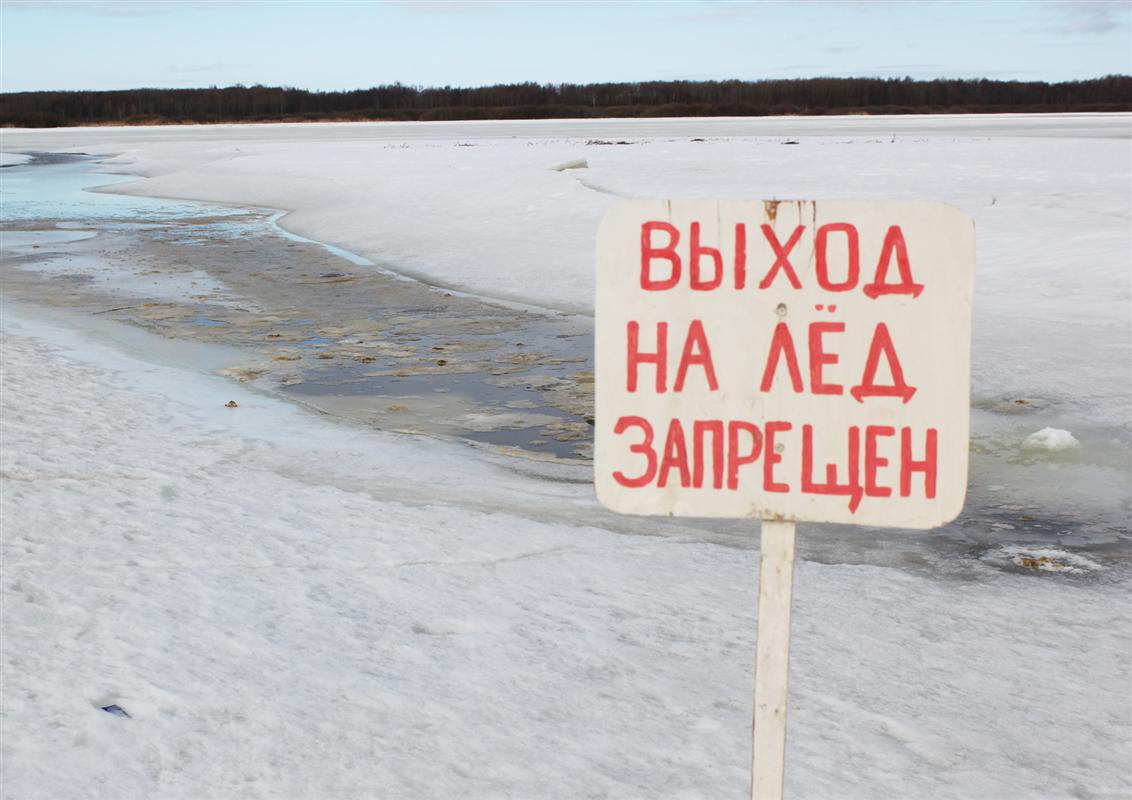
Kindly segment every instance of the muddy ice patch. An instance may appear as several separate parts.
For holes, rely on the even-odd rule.
[[[1057,574],[1081,576],[1104,571],[1105,567],[1086,556],[1063,549],[1048,547],[1029,547],[1017,545],[1006,545],[987,552],[980,558],[984,563],[1003,569],[1024,573]]]

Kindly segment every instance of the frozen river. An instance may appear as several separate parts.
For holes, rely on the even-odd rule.
[[[85,152],[0,169],[0,278],[3,288],[4,754],[11,797],[97,797],[110,782],[121,796],[238,796],[389,796],[741,797],[747,776],[755,579],[754,523],[620,518],[598,508],[589,484],[592,249],[597,220],[619,196],[941,199],[965,209],[978,224],[971,487],[963,516],[932,533],[800,525],[787,791],[795,798],[1120,796],[1127,792],[1129,603],[1132,361],[1128,116],[620,121],[419,125],[236,126],[3,132],[5,152]]]
[[[61,302],[45,274],[65,283],[67,301],[170,337],[239,348],[226,373],[339,416],[380,429],[447,437],[557,463],[525,467],[586,484],[592,433],[592,323],[588,311],[592,226],[617,197],[651,194],[739,196],[748,184],[769,195],[931,197],[963,207],[978,223],[971,483],[965,515],[940,532],[911,535],[875,531],[850,537],[812,525],[810,558],[916,564],[980,559],[1011,566],[1027,548],[1063,548],[1124,567],[1128,557],[1132,442],[1128,204],[1120,195],[1128,180],[1127,116],[1099,116],[850,120],[600,121],[593,130],[576,122],[405,126],[244,126],[139,132],[131,129],[6,134],[5,142],[31,141],[103,153],[5,169],[5,222],[14,227],[83,230],[94,239],[37,247],[9,232],[7,254],[23,264],[21,290]],[[746,525],[698,523],[690,526],[708,540],[747,543]],[[288,232],[289,227],[356,250],[328,249]],[[588,167],[561,172],[551,169],[571,155],[585,155]],[[203,197],[212,202],[154,199],[152,193]],[[140,182],[104,170],[134,171],[154,176]],[[292,208],[280,227],[274,208]],[[109,182],[108,191],[82,191]],[[574,313],[538,309],[558,305]]]

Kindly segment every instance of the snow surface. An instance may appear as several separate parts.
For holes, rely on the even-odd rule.
[[[0,152],[0,167],[5,167],[25,164],[31,160],[31,156],[20,153]]]
[[[747,784],[757,553],[693,540],[629,535],[602,528],[589,485],[536,479],[456,445],[348,429],[209,374],[207,357],[133,332],[127,356],[73,322],[5,306],[0,429],[3,674],[3,798],[134,797],[743,797]],[[115,175],[113,191],[278,208],[288,229],[403,273],[482,294],[585,312],[591,307],[593,236],[602,213],[621,196],[937,199],[963,207],[978,223],[972,494],[991,492],[1009,509],[1053,508],[1066,520],[1101,514],[1105,525],[1128,534],[1132,333],[1130,115],[225,126],[3,132],[4,148],[102,153]],[[799,562],[796,581],[787,790],[791,798],[1130,797],[1132,609],[1118,569],[1046,544],[970,554],[978,579],[868,565]],[[1082,444],[1072,454],[1018,448],[1041,425],[1072,431]],[[71,207],[69,188],[20,213],[47,216]],[[555,172],[553,166],[584,157],[587,169]],[[8,188],[34,166],[0,172]],[[586,146],[591,137],[633,144]]]
[[[836,198],[931,199],[952,203],[974,215],[983,241],[996,245],[981,255],[980,279],[995,280],[994,289],[1027,304],[1045,289],[1079,286],[1080,267],[1108,278],[1105,287],[1085,286],[1086,294],[1118,309],[1128,296],[1127,262],[1069,250],[1073,237],[1060,236],[1036,243],[1017,220],[1039,213],[1063,232],[1088,219],[1093,244],[1118,244],[1115,255],[1127,255],[1126,216],[1111,203],[1097,220],[1092,203],[1107,198],[1126,201],[1132,115],[1072,115],[552,121],[470,123],[187,126],[6,131],[8,146],[117,154],[104,163],[107,171],[147,176],[145,181],[115,187],[115,191],[287,209],[287,228],[437,282],[497,296],[565,308],[592,309],[593,234],[602,215],[620,197]],[[1023,277],[1000,268],[1039,255]],[[1054,286],[1018,286],[1020,277],[1054,281]],[[588,169],[554,171],[582,158]],[[629,145],[586,146],[590,139]],[[1097,290],[1114,286],[1124,291],[1115,297]],[[781,147],[787,137],[801,141],[798,147]]]
[[[93,341],[88,332],[39,321],[10,306],[4,312],[2,471],[4,672],[2,734],[5,798],[494,797],[720,798],[745,796],[748,767],[757,553],[708,544],[619,534],[569,523],[590,488],[525,478],[454,446],[345,428],[218,378],[127,356]],[[879,567],[799,563],[796,578],[787,794],[792,798],[1020,798],[1129,796],[1132,711],[1127,702],[1131,622],[1126,588],[1092,574],[986,569],[985,580],[956,582]],[[129,719],[100,710],[119,705]]]
[[[779,118],[744,120],[640,120],[464,123],[184,126],[5,131],[6,147],[105,153],[104,170],[146,176],[144,180],[114,184],[113,191],[288,210],[281,224],[304,237],[339,246],[402,273],[480,294],[565,309],[592,310],[594,237],[600,218],[621,197],[677,197],[938,200],[960,207],[976,220],[978,244],[975,314],[975,389],[1023,398],[1034,385],[1106,404],[1132,396],[1130,370],[1096,366],[1128,363],[1132,355],[1132,207],[1128,189],[1132,168],[1132,114],[1031,116]],[[553,167],[583,157],[588,169],[557,172]],[[1120,420],[1132,422],[1132,399],[1120,401]],[[633,142],[627,145],[586,146],[590,139]],[[781,146],[787,135],[801,144]]]

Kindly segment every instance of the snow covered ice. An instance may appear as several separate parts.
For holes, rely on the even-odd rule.
[[[25,154],[16,153],[0,152],[0,167],[14,166],[26,163],[32,158]]]
[[[125,797],[740,797],[745,792],[757,553],[687,540],[630,536],[572,524],[571,508],[591,503],[586,487],[523,478],[494,463],[473,463],[453,446],[345,429],[217,379],[140,361],[7,311],[4,347],[5,797]],[[1127,690],[1128,610],[1115,586],[1092,581],[1055,583],[991,570],[975,583],[933,579],[889,568],[801,562],[797,571],[787,792],[798,798],[1119,796],[1129,789],[1119,742],[1128,740],[1128,706],[1113,701]],[[131,715],[126,720],[100,710],[113,702]]]
[[[1080,442],[1076,439],[1070,431],[1049,427],[1045,427],[1027,437],[1024,443],[1026,447],[1033,449],[1042,449],[1054,451],[1072,449],[1080,446]]]
[[[748,777],[757,551],[717,543],[696,521],[660,526],[668,536],[602,514],[583,475],[541,472],[454,443],[345,426],[223,378],[173,343],[27,304],[3,306],[3,754],[3,798],[130,797],[743,797]],[[998,548],[962,529],[938,552],[918,543],[907,562],[876,556],[893,542],[869,531],[798,532],[816,543],[797,566],[786,792],[792,798],[981,798],[1120,797],[1132,794],[1127,755],[1132,744],[1132,617],[1127,590],[1132,430],[1129,116],[1061,116],[264,126],[4,131],[5,152],[80,151],[102,155],[112,191],[289,211],[279,222],[298,235],[343,248],[380,267],[481,296],[588,314],[596,222],[620,196],[942,199],[972,214],[978,230],[971,501],[997,515],[978,518],[979,535],[1012,537]],[[1035,511],[1057,521],[1056,543],[1020,541],[1017,525]],[[30,179],[35,164],[0,170],[2,182]],[[31,246],[33,239],[4,231],[4,250]],[[592,136],[632,144],[587,147]],[[584,157],[587,169],[552,169]],[[23,213],[5,203],[4,224]]]

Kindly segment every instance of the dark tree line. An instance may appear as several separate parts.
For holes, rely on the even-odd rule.
[[[1059,83],[944,79],[918,81],[910,79],[836,78],[748,81],[668,81],[625,83],[539,85],[530,83],[470,88],[424,88],[395,84],[358,90],[326,92],[256,85],[189,89],[141,89],[117,91],[49,91],[0,94],[0,126],[53,127],[93,124],[140,124],[310,120],[429,120],[680,116],[753,116],[795,114],[873,113],[878,114],[1107,111],[1132,111],[1132,76],[1115,76]]]

